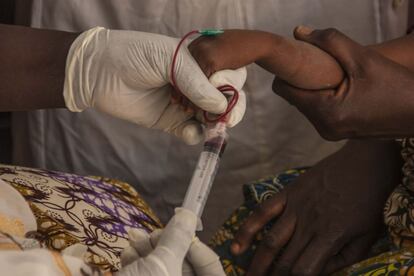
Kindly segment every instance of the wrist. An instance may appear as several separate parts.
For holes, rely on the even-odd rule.
[[[94,61],[99,54],[96,52],[96,48],[94,44],[98,43],[96,37],[99,33],[105,29],[101,27],[95,27],[78,35],[71,44],[66,57],[65,76],[63,94],[66,107],[73,112],[80,112],[91,106],[92,96],[92,92],[89,86],[89,74],[94,71],[93,68],[95,61]]]
[[[349,160],[354,160],[357,158],[361,160],[365,160],[365,163],[371,164],[378,163],[378,168],[382,166],[384,170],[388,170],[394,173],[395,178],[399,178],[402,165],[402,161],[400,152],[401,148],[395,140],[391,139],[387,140],[388,139],[379,140],[381,139],[371,139],[367,140],[363,139],[361,140],[353,139],[349,140],[341,150],[345,156],[347,156]],[[399,180],[397,180],[392,183],[395,184],[399,183]]]
[[[258,61],[258,65],[262,67],[293,86],[308,90],[316,90],[332,88],[336,87],[343,79],[344,74],[341,67],[333,57],[319,48],[309,43],[280,36],[273,34],[271,40],[272,47],[262,59]]]
[[[385,57],[399,64],[404,66],[410,70],[414,72],[414,55],[412,49],[414,46],[414,33],[403,37],[377,44],[369,45],[365,47],[375,51]]]

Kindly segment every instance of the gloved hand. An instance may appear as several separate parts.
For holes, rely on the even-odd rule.
[[[133,262],[125,266],[115,275],[122,276],[130,276],[134,275],[147,276],[181,276],[183,261],[195,234],[197,219],[196,215],[185,209],[180,208],[176,209],[176,213],[166,226],[155,248],[147,256],[140,256]]]
[[[79,112],[91,107],[119,118],[150,128],[160,129],[180,137],[189,144],[196,144],[202,139],[202,128],[199,121],[195,120],[193,114],[189,114],[178,105],[171,102],[171,94],[173,89],[170,83],[171,78],[170,73],[173,55],[179,40],[171,37],[134,31],[107,30],[101,27],[96,27],[81,34],[73,43],[67,57],[64,97],[67,108],[72,111]],[[176,83],[184,95],[196,106],[211,113],[218,114],[223,113],[227,107],[227,98],[210,83],[188,51],[187,47],[182,47],[179,52],[175,70],[176,74]],[[229,127],[241,120],[245,109],[245,101],[239,101],[237,111],[230,116]],[[242,70],[238,77],[243,85],[245,80],[245,71]]]
[[[192,241],[186,257],[186,258],[182,264],[182,274],[178,275],[189,276],[216,276],[225,275],[222,267],[216,254],[196,237]],[[156,248],[158,248],[160,239],[164,236],[167,229],[163,230],[159,229],[149,234],[142,230],[135,229],[129,232],[129,238],[130,246],[124,249],[121,255],[122,267],[128,266],[136,261],[147,257],[152,254]]]
[[[183,262],[182,273],[183,276],[207,276],[212,275],[216,276],[225,275],[218,256],[207,246],[196,237],[195,237],[192,242],[186,257]],[[148,235],[145,231],[137,229],[133,229],[129,234],[130,247],[124,249],[121,255],[121,261],[123,266],[128,265],[140,257],[145,257],[153,251],[159,240],[164,230],[158,229]]]

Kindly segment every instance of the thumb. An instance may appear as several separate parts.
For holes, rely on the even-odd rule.
[[[131,229],[128,233],[130,246],[135,249],[139,256],[144,257],[148,255],[154,248],[155,246],[151,243],[150,236],[145,230],[141,229]]]
[[[348,37],[341,32],[336,29],[332,28],[321,30],[314,30],[306,26],[299,26],[295,28],[294,33],[295,38],[312,44],[318,47],[333,56],[342,66],[346,71],[354,71],[357,65],[357,62],[364,52],[364,47],[359,44]]]
[[[187,48],[183,48],[180,52],[179,58],[177,60],[175,71],[176,84],[180,90],[190,101],[201,109],[214,114],[220,114],[226,111],[227,105],[226,97],[211,84],[194,59]]]
[[[223,268],[220,262],[219,258],[215,252],[202,242],[196,237],[193,241],[191,245],[188,253],[186,258],[192,266],[198,276],[211,276],[215,275],[216,276],[225,275]]]
[[[187,260],[184,260],[182,267],[182,275],[185,276],[192,276],[196,275],[191,265],[192,264],[189,264]],[[163,230],[161,229],[155,229],[150,235],[151,244],[153,245],[157,245],[160,238],[162,234]]]
[[[247,77],[247,71],[245,67],[243,67],[236,70],[228,70],[230,69],[218,71],[211,75],[209,79],[210,83],[215,87],[223,86],[224,85],[229,84],[231,85],[238,90],[242,89],[246,81]]]
[[[124,267],[132,263],[141,257],[145,257],[154,249],[150,241],[150,236],[147,232],[142,229],[131,229],[128,233],[129,242],[129,246],[123,249],[120,256],[122,267]]]

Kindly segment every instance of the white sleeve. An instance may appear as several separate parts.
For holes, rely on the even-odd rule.
[[[66,276],[97,275],[92,273],[92,269],[83,262],[83,260],[75,257],[64,255],[44,249],[35,249],[24,251],[16,250],[0,250],[0,265],[2,272],[6,273],[3,275],[26,276],[28,275],[33,276],[51,276],[62,275]]]

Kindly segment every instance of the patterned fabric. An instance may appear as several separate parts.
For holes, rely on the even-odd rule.
[[[257,246],[263,236],[271,226],[272,222],[269,223],[262,232],[257,235],[256,239],[248,250],[240,256],[233,256],[230,251],[230,245],[236,233],[243,222],[253,210],[255,206],[273,195],[291,183],[298,176],[306,171],[306,167],[297,169],[290,170],[273,177],[266,178],[253,183],[248,184],[243,186],[245,201],[243,205],[237,209],[217,232],[213,237],[210,245],[220,257],[222,264],[227,275],[232,276],[237,276],[244,275],[251,261]],[[414,275],[414,246],[407,245],[403,248],[398,250],[387,236],[375,243],[371,250],[370,256],[376,256],[346,268],[339,272],[334,275]]]
[[[120,253],[122,249],[128,246],[127,231],[132,228],[139,228],[150,232],[162,226],[158,219],[136,191],[126,183],[111,179],[96,177],[84,177],[71,174],[13,166],[0,165],[0,178],[11,185],[22,194],[30,206],[36,218],[38,226],[38,231],[32,235],[49,249],[60,251],[76,243],[82,243],[88,247],[88,253],[85,261],[90,264],[99,266],[101,269],[114,271],[120,268]]]
[[[386,203],[385,210],[385,221],[388,226],[388,229],[395,244],[400,247],[407,247],[414,246],[414,139],[404,139],[400,141],[402,146],[402,157],[404,161],[402,182],[393,192]]]
[[[409,248],[401,249],[399,250],[386,252],[377,256],[358,263],[351,266],[341,271],[334,274],[336,276],[358,276],[362,275],[367,276],[392,275],[405,275],[409,276],[414,275],[414,258],[413,254],[414,250],[414,246]]]

